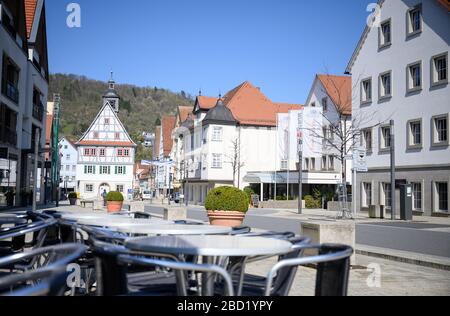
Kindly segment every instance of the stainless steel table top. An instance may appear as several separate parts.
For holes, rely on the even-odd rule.
[[[155,226],[160,227],[172,224],[174,222],[166,221],[157,218],[145,219],[136,219],[128,217],[116,216],[108,216],[110,217],[96,218],[87,218],[79,219],[77,222],[82,225],[95,226],[114,228],[128,228],[145,225],[146,226],[151,225]]]
[[[221,236],[165,236],[138,238],[131,239],[126,242],[126,247],[132,250],[136,251],[156,253],[175,254],[194,255],[210,257],[218,257],[222,256],[229,257],[248,257],[253,256],[280,255],[285,254],[290,252],[292,247],[291,243],[287,241],[269,238],[259,237]]]
[[[119,232],[130,234],[149,235],[211,235],[228,234],[233,230],[228,227],[223,227],[207,225],[192,225],[176,224],[170,223],[172,224],[160,225],[155,225],[155,224],[135,226],[126,227],[126,226],[118,228]]]

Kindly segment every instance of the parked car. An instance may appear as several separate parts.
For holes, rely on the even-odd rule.
[[[146,191],[148,190],[142,192],[142,197],[140,198],[144,201],[145,200],[151,200],[152,198],[152,192],[150,191]]]

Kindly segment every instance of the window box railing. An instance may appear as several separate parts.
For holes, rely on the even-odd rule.
[[[11,100],[16,103],[20,102],[19,101],[19,91],[17,87],[13,84],[9,82],[5,81],[4,85],[3,86],[2,93]]]
[[[33,104],[33,117],[38,120],[41,121],[43,120],[44,111],[44,107],[42,103],[41,102],[38,104]]]

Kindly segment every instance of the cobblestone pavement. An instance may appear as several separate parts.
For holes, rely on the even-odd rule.
[[[450,296],[450,271],[446,271],[379,259],[365,256],[357,255],[357,266],[351,269],[349,285],[349,296]],[[297,273],[290,295],[295,296],[310,296],[314,295],[315,279],[316,270],[311,268],[301,267]],[[276,259],[270,259],[262,262],[252,263],[247,266],[247,271],[250,273],[264,276],[276,261]],[[380,282],[381,287],[368,287],[367,279],[373,281],[373,271],[366,268],[371,264],[375,264],[380,267],[381,275]],[[373,284],[377,282],[370,282]]]

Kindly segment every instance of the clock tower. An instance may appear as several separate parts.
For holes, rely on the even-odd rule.
[[[103,105],[107,104],[108,102],[117,114],[119,111],[119,107],[120,97],[117,93],[115,89],[115,82],[113,78],[113,72],[111,72],[111,77],[109,81],[108,82],[108,89],[103,96]]]

